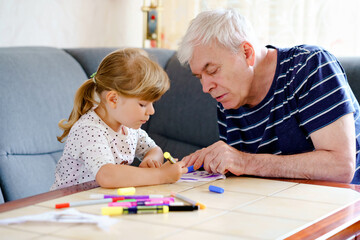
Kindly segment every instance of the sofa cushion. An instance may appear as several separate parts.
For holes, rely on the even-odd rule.
[[[64,50],[67,52],[79,62],[88,76],[89,76],[96,71],[100,63],[105,56],[119,48],[70,48]],[[174,50],[160,49],[144,49],[149,53],[150,58],[158,62],[161,67],[165,68],[166,65],[170,58],[175,52]]]
[[[344,69],[347,76],[348,81],[354,94],[358,100],[359,102],[360,98],[360,69],[359,65],[360,61],[360,57],[340,57],[339,60]]]
[[[0,204],[4,203],[5,202],[2,192],[1,187],[0,189]]]
[[[54,180],[54,172],[56,163],[61,155],[64,145],[58,142],[56,138],[61,132],[57,125],[60,119],[68,117],[72,108],[75,91],[87,77],[80,65],[68,54],[60,49],[44,47],[17,47],[15,48],[0,48],[0,94],[2,98],[0,102],[0,110],[3,117],[0,118],[0,186],[3,192],[5,201],[8,201],[29,196],[48,191]]]

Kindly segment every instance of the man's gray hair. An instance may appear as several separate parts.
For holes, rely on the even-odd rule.
[[[235,53],[238,51],[238,47],[243,41],[247,41],[256,46],[256,39],[251,26],[244,16],[242,16],[236,9],[219,9],[215,10],[205,11],[197,15],[197,17],[191,21],[190,25],[179,46],[177,57],[182,65],[189,63],[192,57],[194,47],[198,45],[206,45],[214,43],[217,43],[230,50]]]

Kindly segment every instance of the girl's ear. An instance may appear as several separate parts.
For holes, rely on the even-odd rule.
[[[255,50],[251,43],[245,41],[240,45],[242,50],[244,53],[246,58],[246,62],[247,62],[249,66],[254,66],[255,62]]]
[[[109,105],[111,108],[115,109],[117,105],[118,99],[119,97],[117,92],[113,91],[109,91],[106,95],[106,101]]]

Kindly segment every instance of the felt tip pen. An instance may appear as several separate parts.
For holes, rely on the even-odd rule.
[[[171,156],[169,152],[165,152],[164,154],[164,158],[168,160],[173,164],[176,163],[176,160]]]
[[[119,206],[124,207],[141,206],[155,206],[164,205],[168,205],[171,203],[168,201],[149,201],[151,202],[143,201],[137,201],[135,202],[114,202],[108,203],[108,206],[111,207],[115,207]]]
[[[174,202],[174,198],[159,198],[155,199],[142,199],[144,200],[136,199],[127,199],[116,202],[109,203],[108,206],[142,206],[161,205],[168,205],[173,202]]]
[[[102,215],[106,215],[113,216],[124,214],[138,214],[145,213],[149,214],[154,213],[168,213],[169,211],[169,206],[138,206],[134,207],[104,207],[101,209]]]
[[[191,211],[198,210],[199,208],[199,206],[195,205],[191,205],[175,206],[169,205],[169,211]]]
[[[141,199],[127,199],[116,201],[119,202],[145,202],[143,201],[150,202],[154,202],[161,201],[174,202],[174,197],[164,197],[162,198],[157,198]]]
[[[158,198],[162,198],[165,196],[163,195],[115,195],[97,194],[91,194],[90,197],[92,199],[113,198],[116,197],[123,197],[125,199],[145,199]]]
[[[163,205],[174,206],[178,207],[179,206],[184,206],[184,203],[182,202],[111,202],[113,203],[108,203],[108,207],[124,207],[141,206],[158,206]],[[193,205],[190,206],[193,207]],[[197,207],[199,206],[194,206]]]
[[[184,196],[179,194],[180,193],[171,193],[171,196],[178,198],[184,201],[193,205],[195,205],[200,207],[200,209],[205,209],[206,207],[205,205],[190,199]]]
[[[119,201],[117,200],[121,200],[125,199],[122,197],[118,197],[120,198],[113,198],[101,199],[91,200],[75,202],[65,203],[56,204],[55,207],[55,208],[59,209],[60,208],[64,208],[80,206],[90,205],[99,204],[114,202]]]
[[[188,171],[188,173],[196,171],[194,169],[194,165],[187,167]],[[202,164],[200,168],[204,167],[203,166]]]

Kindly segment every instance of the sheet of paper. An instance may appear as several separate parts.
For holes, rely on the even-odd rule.
[[[97,224],[98,227],[104,230],[109,230],[110,226],[116,223],[118,220],[114,218],[107,216],[103,216],[90,214],[82,213],[75,209],[70,208],[62,211],[58,211],[48,212],[40,214],[34,215],[28,215],[19,217],[3,219],[0,220],[0,225],[16,224],[26,222],[32,221],[41,222],[53,222],[74,223],[86,223]]]
[[[225,179],[226,177],[225,175],[217,173],[218,174],[211,174],[206,171],[196,171],[188,173],[182,175],[182,177],[177,181],[180,182],[202,182],[211,181],[219,179]]]

